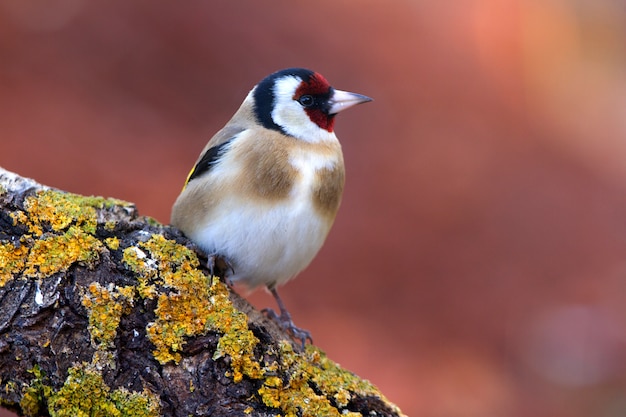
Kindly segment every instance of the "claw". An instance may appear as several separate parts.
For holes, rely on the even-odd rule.
[[[211,279],[216,276],[224,279],[229,286],[233,285],[232,281],[225,276],[230,269],[231,275],[235,272],[233,267],[230,261],[226,258],[218,254],[209,254],[207,260],[207,267],[209,270]]]
[[[297,327],[293,322],[289,313],[284,305],[275,288],[268,288],[276,300],[280,310],[280,315],[270,308],[263,309],[262,312],[264,314],[269,318],[274,320],[280,326],[282,330],[290,334],[292,338],[301,341],[301,346],[304,351],[307,339],[312,345],[313,341],[310,332],[304,329]]]

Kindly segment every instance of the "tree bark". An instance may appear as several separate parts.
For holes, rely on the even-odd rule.
[[[301,349],[274,323],[254,309],[216,277],[208,277],[205,258],[179,231],[139,215],[132,204],[117,200],[76,195],[49,188],[0,168],[0,405],[26,416],[280,416],[398,416],[402,413],[370,383],[339,367],[314,345]]]

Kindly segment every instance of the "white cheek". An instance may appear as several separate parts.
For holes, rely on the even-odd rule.
[[[321,128],[310,119],[303,108],[293,97],[301,81],[298,77],[288,77],[277,81],[274,92],[275,96],[274,108],[271,115],[274,122],[278,125],[288,134],[302,140],[313,143],[325,141],[332,141],[337,139],[333,133]]]
[[[272,113],[272,117],[276,124],[280,126],[290,135],[306,140],[306,136],[310,136],[311,132],[320,128],[312,122],[299,103],[292,99],[286,102],[277,101],[277,105]]]

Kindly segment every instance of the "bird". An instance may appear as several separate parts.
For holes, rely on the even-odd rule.
[[[201,152],[172,208],[171,223],[207,254],[207,265],[212,276],[217,265],[223,265],[224,277],[230,283],[241,283],[251,289],[264,285],[276,300],[280,314],[265,308],[264,313],[274,319],[294,340],[313,342],[310,333],[306,330],[296,327],[276,288],[287,282],[308,266],[323,245],[336,216],[343,194],[345,171],[342,150],[334,130],[335,115],[358,104],[372,101],[370,97],[333,88],[320,73],[304,68],[289,68],[272,73],[254,86],[230,120],[209,141]]]

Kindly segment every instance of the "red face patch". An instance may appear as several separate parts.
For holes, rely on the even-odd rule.
[[[329,132],[333,132],[334,128],[334,115],[330,115],[326,113],[319,109],[311,108],[305,110],[311,121],[317,125],[321,128]]]
[[[312,105],[304,108],[311,121],[323,129],[332,132],[334,127],[334,115],[328,115],[329,102],[332,92],[332,88],[326,79],[320,73],[314,73],[307,81],[303,81],[295,92],[294,99],[298,100],[303,96],[312,96],[316,102]]]
[[[319,73],[314,73],[308,81],[302,83],[296,91],[296,96],[299,97],[306,94],[311,95],[329,95],[331,87],[327,80]]]

